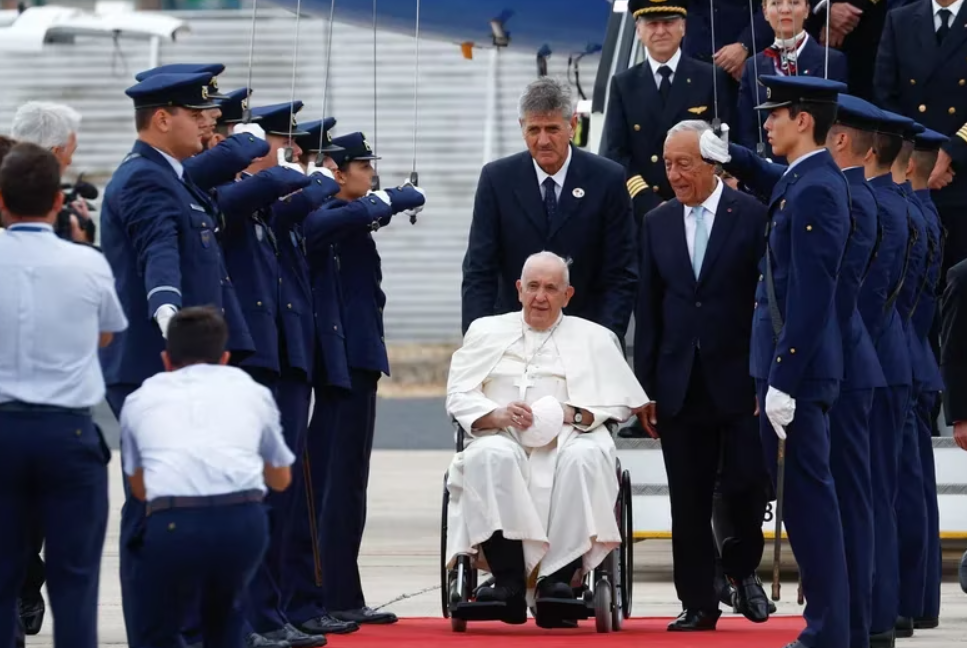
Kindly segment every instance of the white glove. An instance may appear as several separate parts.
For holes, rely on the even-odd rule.
[[[262,127],[255,123],[239,123],[234,126],[232,130],[232,134],[248,133],[249,134],[260,139],[265,140],[265,133]]]
[[[794,399],[789,395],[770,386],[767,391],[765,407],[765,413],[772,425],[777,435],[781,439],[786,439],[785,427],[793,421],[794,417],[796,404]]]
[[[369,191],[367,195],[374,195],[386,204],[386,205],[391,206],[392,202],[388,194],[385,190],[380,190],[376,191]]]
[[[170,321],[177,312],[177,308],[169,304],[164,304],[157,309],[154,317],[160,329],[164,339],[167,339],[167,334]]]
[[[400,215],[411,218],[422,212],[424,208],[425,204],[411,209],[404,210]],[[421,188],[411,183],[408,179],[407,181],[403,183],[402,187],[409,186],[421,194],[426,199],[426,192]]]
[[[277,166],[284,167],[290,169],[304,175],[305,171],[301,165],[296,162],[287,162],[285,159],[285,148],[282,147],[277,150]]]
[[[722,164],[727,163],[731,160],[728,150],[728,124],[722,124],[723,138],[719,138],[711,130],[703,132],[700,138],[700,151],[702,157]]]
[[[306,171],[306,175],[312,175],[318,173],[329,178],[330,179],[335,180],[334,175],[331,170],[325,167],[317,167],[314,160],[309,162],[308,167]]]

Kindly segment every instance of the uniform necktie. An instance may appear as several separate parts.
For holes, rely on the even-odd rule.
[[[659,88],[659,92],[662,98],[663,102],[667,100],[671,87],[670,76],[672,75],[672,71],[670,67],[666,65],[663,65],[658,68],[658,73],[662,78]]]
[[[544,206],[549,229],[556,220],[558,204],[555,188],[556,184],[552,177],[548,177],[543,181],[542,185],[544,189]]]
[[[703,206],[699,206],[692,208],[692,214],[695,218],[696,222],[696,228],[693,245],[693,255],[692,262],[695,278],[698,279],[701,269],[708,242],[709,236],[705,220]]]
[[[953,13],[949,9],[943,8],[938,13],[941,19],[941,24],[936,34],[938,44],[942,44],[950,29],[949,23]]]

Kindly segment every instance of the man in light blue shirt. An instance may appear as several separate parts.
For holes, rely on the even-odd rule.
[[[17,618],[14,612],[28,548],[26,533],[28,514],[42,518],[46,537],[47,583],[57,622],[54,632],[54,645],[87,648],[97,647],[97,609],[100,563],[108,512],[107,464],[111,456],[91,418],[91,408],[104,398],[105,388],[97,351],[128,325],[116,294],[112,272],[104,258],[93,249],[64,241],[54,236],[52,223],[64,200],[60,187],[60,166],[53,154],[33,144],[18,144],[0,164],[0,211],[7,229],[0,239],[0,488],[0,610],[0,639],[14,637]]]

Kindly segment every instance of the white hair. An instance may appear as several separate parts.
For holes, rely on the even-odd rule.
[[[521,121],[529,114],[539,114],[558,113],[562,115],[565,120],[570,120],[574,113],[574,103],[570,87],[566,82],[549,77],[541,77],[529,83],[518,101],[518,116]]]
[[[530,255],[525,261],[521,274],[521,282],[524,283],[524,278],[529,268],[536,263],[543,261],[548,261],[559,265],[563,276],[564,288],[569,287],[569,268],[571,261],[564,258],[550,251],[542,251]]]
[[[686,132],[695,132],[700,139],[704,132],[713,130],[711,126],[708,122],[701,120],[684,120],[676,124],[668,130],[665,141],[666,143],[673,136],[679,133]]]
[[[66,105],[47,102],[32,101],[22,105],[16,112],[11,129],[11,136],[15,141],[32,143],[46,149],[68,146],[72,134],[76,135],[81,121],[81,116],[76,110]]]

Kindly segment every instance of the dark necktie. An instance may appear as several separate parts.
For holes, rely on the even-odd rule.
[[[556,183],[550,176],[543,181],[542,185],[544,189],[544,205],[549,230],[553,226],[557,215],[558,203],[555,190]]]
[[[949,9],[944,8],[938,12],[941,19],[941,25],[937,31],[936,34],[938,44],[942,44],[950,29],[950,25],[949,24],[952,13]]]
[[[659,88],[659,92],[662,98],[663,102],[667,101],[668,96],[671,88],[670,76],[673,74],[671,68],[666,65],[663,65],[658,68],[658,72],[662,79]]]

